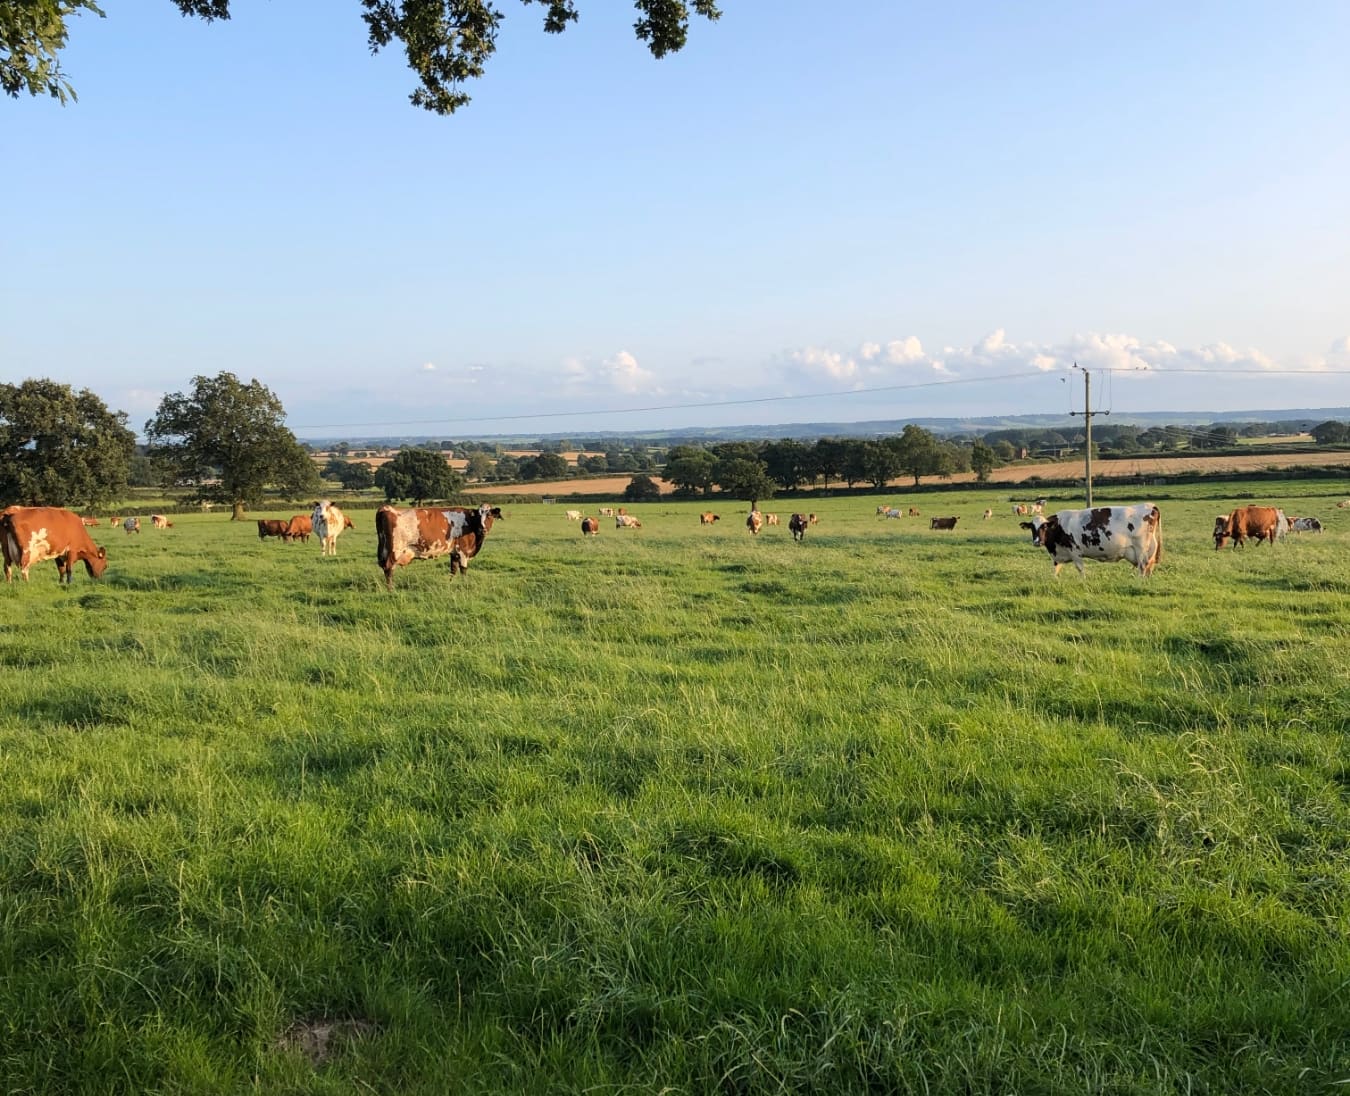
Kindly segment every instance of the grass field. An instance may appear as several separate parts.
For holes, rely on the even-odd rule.
[[[878,520],[873,499],[813,500],[822,521],[797,545],[785,523],[751,539],[741,504],[715,505],[723,521],[700,528],[697,503],[632,506],[645,527],[584,540],[558,507],[510,506],[465,578],[449,579],[443,559],[402,568],[386,593],[367,511],[330,559],[214,515],[181,515],[171,531],[95,532],[110,551],[106,577],[59,590],[51,563],[0,595],[0,1082],[5,1092],[1337,1093],[1350,1081],[1350,511],[1335,510],[1346,483],[1293,481],[1158,489],[1166,554],[1147,583],[1122,564],[1052,577],[1048,556],[1025,543],[1003,491],[921,497],[922,519]],[[1216,553],[1212,516],[1253,499],[1322,518],[1326,533]],[[929,532],[929,514],[960,514],[954,533]]]

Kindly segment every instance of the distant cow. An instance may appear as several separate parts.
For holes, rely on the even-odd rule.
[[[70,511],[53,507],[30,507],[12,506],[0,511],[0,553],[3,557],[5,579],[8,584],[12,579],[12,569],[17,566],[25,582],[29,580],[29,569],[34,564],[53,559],[57,565],[59,583],[70,585],[74,563],[83,561],[91,578],[100,578],[106,569],[106,549],[93,543],[79,516]]]
[[[890,519],[898,519],[902,517],[902,512],[899,508],[882,507],[878,512],[882,517]]]
[[[327,500],[322,500],[316,503],[311,515],[313,534],[319,538],[321,546],[321,556],[336,555],[336,540],[346,528],[355,528],[350,519],[336,506]]]
[[[775,513],[768,513],[763,515],[765,526],[779,526],[779,516]]]
[[[710,512],[707,512],[700,514],[700,525],[710,525],[720,520],[720,515]]]
[[[580,510],[565,510],[565,517],[567,521],[580,521],[582,517]]]
[[[100,525],[99,519],[92,516],[80,516],[81,523],[86,527],[96,527]]]
[[[641,523],[636,517],[625,513],[621,513],[615,515],[615,520],[616,528],[632,528],[641,529]]]
[[[814,525],[818,523],[818,516],[814,513],[808,513],[808,525]]]
[[[1161,517],[1159,509],[1151,503],[1061,511],[1047,518],[1037,516],[1019,526],[1030,531],[1032,544],[1046,549],[1052,560],[1056,577],[1063,563],[1073,562],[1080,574],[1084,574],[1083,559],[1092,559],[1104,562],[1127,561],[1134,565],[1140,575],[1146,577],[1151,574],[1162,554]]]
[[[1350,499],[1346,499],[1335,504],[1338,509],[1345,509],[1350,508]]]
[[[992,509],[986,508],[983,514],[983,520],[990,520],[993,515]]]
[[[752,509],[749,514],[746,521],[746,526],[753,535],[757,535],[763,526],[763,519],[761,514],[757,509]]]
[[[291,539],[307,543],[313,532],[313,525],[312,514],[300,514],[291,516],[288,523],[288,535]]]
[[[597,519],[592,517],[586,516],[581,519],[580,526],[583,536],[591,536],[598,535],[599,531],[599,523]]]
[[[171,528],[173,524],[165,515],[158,514],[151,515],[152,527],[161,529],[164,528]]]
[[[1024,504],[1015,504],[1013,507],[1013,514],[1016,516],[1026,516],[1030,514],[1030,507]]]
[[[141,530],[139,518],[134,516],[125,518],[122,524],[126,534],[136,533],[139,534]]]
[[[400,511],[392,506],[383,506],[376,512],[377,560],[385,574],[387,588],[392,589],[392,571],[417,559],[430,559],[449,554],[451,577],[456,573],[466,574],[469,561],[478,553],[495,520],[501,518],[501,510],[485,503],[476,509],[458,507],[443,509],[417,508]]]
[[[1308,532],[1321,533],[1323,529],[1322,525],[1318,519],[1314,517],[1293,517],[1289,519],[1289,530],[1292,532]]]
[[[257,523],[258,529],[258,536],[260,540],[270,537],[280,537],[285,543],[290,541],[289,521],[277,519],[258,519]]]
[[[602,516],[614,516],[615,512],[613,507],[600,507],[598,513]]]
[[[1275,507],[1248,506],[1233,510],[1223,521],[1216,519],[1214,532],[1215,550],[1223,549],[1227,540],[1231,539],[1237,547],[1243,546],[1248,538],[1269,542],[1273,546],[1275,539],[1281,532],[1282,519],[1279,511]]]
[[[887,504],[882,504],[877,506],[875,512],[877,516],[884,516],[890,508]]]
[[[907,512],[909,517],[920,517],[920,512],[917,508],[913,507],[909,507]]]
[[[799,513],[793,513],[789,520],[789,529],[795,542],[799,542],[803,539],[809,523],[809,519],[807,515]]]
[[[930,519],[930,530],[954,530],[959,519],[955,516],[949,517],[934,517]]]

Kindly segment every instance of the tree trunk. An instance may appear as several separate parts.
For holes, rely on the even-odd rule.
[[[240,521],[245,520],[245,505],[243,501],[235,501],[233,504],[231,521]]]

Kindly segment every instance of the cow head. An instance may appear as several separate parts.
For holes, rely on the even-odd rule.
[[[1215,549],[1219,550],[1223,548],[1227,538],[1230,536],[1230,520],[1228,515],[1219,515],[1215,520],[1213,535],[1215,542]]]
[[[1031,531],[1030,541],[1034,546],[1045,547],[1049,523],[1040,516],[1034,516],[1030,522],[1020,522],[1019,527]]]
[[[106,555],[106,548],[100,546],[95,554],[84,559],[87,571],[91,578],[99,579],[105,571],[107,562]]]

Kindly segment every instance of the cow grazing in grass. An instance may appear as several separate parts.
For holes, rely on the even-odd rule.
[[[917,508],[913,507],[909,507],[907,512],[909,517],[920,517],[920,512]]]
[[[1238,547],[1244,546],[1247,539],[1256,539],[1258,543],[1265,541],[1273,545],[1276,538],[1281,535],[1283,522],[1281,512],[1276,508],[1250,505],[1233,510],[1223,521],[1216,519],[1214,532],[1215,550],[1221,550],[1229,539]]]
[[[1323,529],[1322,525],[1316,517],[1290,517],[1288,521],[1288,527],[1290,532],[1300,533],[1305,532],[1321,533]]]
[[[289,521],[277,519],[258,519],[257,523],[258,529],[258,536],[260,540],[270,537],[279,537],[285,542],[290,542]]]
[[[0,546],[3,556],[5,579],[8,584],[12,579],[12,569],[17,566],[24,580],[28,582],[30,566],[51,559],[56,563],[60,583],[70,585],[74,563],[83,561],[91,578],[100,578],[106,569],[106,549],[93,543],[79,516],[70,511],[53,507],[27,507],[13,506],[0,511]]]
[[[313,534],[319,538],[321,546],[321,554],[336,556],[336,540],[346,528],[355,528],[350,519],[336,506],[327,500],[317,501],[311,516]]]
[[[92,516],[81,516],[81,523],[86,527],[96,527],[100,525],[99,519]]]
[[[818,523],[818,516],[814,513],[808,513],[808,525],[814,525]]]
[[[308,514],[292,515],[287,524],[287,531],[289,538],[307,543],[313,532],[313,524],[312,515]]]
[[[880,516],[890,519],[898,519],[902,517],[902,512],[899,508],[882,507],[878,512]]]
[[[986,508],[983,514],[983,520],[989,520],[993,517],[993,513],[992,509]]]
[[[1161,517],[1159,509],[1150,503],[1132,505],[1061,511],[1046,518],[1034,516],[1030,522],[1021,522],[1020,526],[1031,531],[1032,544],[1046,549],[1052,560],[1056,577],[1063,564],[1072,562],[1080,574],[1084,574],[1083,559],[1091,559],[1106,562],[1126,561],[1132,564],[1140,575],[1146,577],[1151,574],[1162,554]]]
[[[934,517],[930,519],[930,530],[954,530],[959,518],[954,516],[949,517]]]
[[[720,520],[720,515],[710,512],[705,512],[700,515],[700,525],[710,525]]]
[[[565,518],[569,521],[581,521],[582,515],[579,510],[570,509],[565,511]]]
[[[749,514],[746,521],[746,525],[748,529],[752,534],[757,536],[763,526],[763,520],[762,516],[758,510],[752,509]]]
[[[763,515],[764,523],[767,526],[777,526],[780,524],[779,517],[776,513],[767,513]]]
[[[125,518],[122,524],[125,532],[129,535],[133,532],[139,534],[141,530],[139,518],[134,516]]]
[[[1014,516],[1030,516],[1030,506],[1023,504],[1016,504],[1012,507]]]
[[[599,515],[612,517],[615,515],[615,511],[613,507],[601,507],[598,511]]]
[[[152,527],[159,529],[170,528],[174,525],[165,515],[159,514],[153,514],[151,517]]]
[[[634,516],[626,513],[620,513],[615,515],[615,524],[617,529],[630,528],[638,529],[642,528],[641,522]]]
[[[789,529],[795,542],[802,542],[809,523],[809,519],[807,515],[799,513],[793,513],[789,520]]]
[[[466,574],[469,561],[478,553],[495,520],[501,518],[501,510],[485,503],[476,509],[455,507],[443,509],[415,508],[401,511],[391,506],[383,506],[376,512],[377,560],[385,574],[387,588],[392,589],[392,573],[396,567],[405,565],[416,559],[430,559],[448,555],[450,559],[450,574]]]
[[[599,523],[597,519],[593,517],[587,516],[581,519],[580,527],[583,536],[596,536],[599,532]]]

